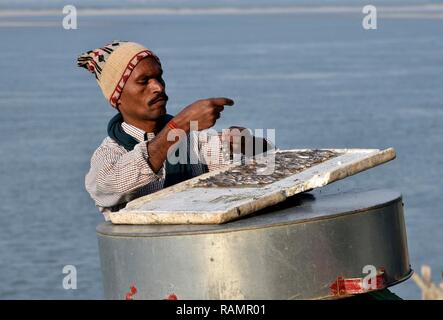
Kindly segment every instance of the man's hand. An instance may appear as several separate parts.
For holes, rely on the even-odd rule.
[[[248,157],[262,153],[272,149],[272,145],[268,143],[265,139],[258,137],[252,135],[249,129],[242,127],[236,126],[232,126],[227,130],[223,130],[219,135],[222,141],[229,141],[230,151],[231,155],[236,154],[243,154]],[[259,149],[256,150],[257,145]]]
[[[232,126],[227,130],[223,130],[219,135],[222,142],[226,141],[229,145],[231,154],[244,154],[248,153],[252,152],[252,149],[248,152],[246,146],[249,145],[249,148],[252,148],[253,139],[252,140],[253,136],[251,135],[249,130],[243,127],[236,126]]]
[[[220,118],[220,114],[224,109],[224,105],[232,106],[234,103],[234,101],[228,98],[221,97],[219,98],[211,98],[207,99],[199,100],[186,107],[174,117],[174,121],[178,126],[179,128],[189,132],[190,121],[198,121],[198,126],[199,130],[203,130],[212,127],[215,123],[218,118]]]
[[[179,113],[173,119],[179,129],[189,132],[190,128],[190,121],[198,121],[199,130],[207,129],[213,126],[223,110],[225,105],[233,105],[234,101],[227,98],[211,98],[209,99],[199,100],[186,107]],[[169,129],[166,128],[161,131],[154,139],[147,143],[149,157],[148,162],[153,172],[157,173],[163,165],[164,161],[167,157],[170,146],[176,142],[168,140],[168,135]]]

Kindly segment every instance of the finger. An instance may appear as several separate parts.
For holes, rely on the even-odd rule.
[[[224,106],[215,105],[214,108],[215,111],[219,113],[223,111],[224,110]]]
[[[234,101],[231,99],[223,97],[218,97],[216,98],[210,98],[209,100],[215,105],[222,106],[226,105],[231,106],[234,104]]]

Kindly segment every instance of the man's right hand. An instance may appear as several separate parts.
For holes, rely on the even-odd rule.
[[[234,101],[228,98],[222,97],[217,98],[211,98],[207,99],[199,100],[193,103],[186,107],[173,118],[174,122],[178,125],[178,127],[186,131],[189,131],[190,121],[198,121],[198,129],[201,130],[207,129],[213,126],[218,118],[220,118],[220,114],[224,109],[224,105],[232,106],[234,103]]]
[[[233,105],[234,101],[230,99],[220,97],[222,98],[214,98],[199,100],[186,107],[173,118],[178,128],[189,132],[190,128],[190,121],[198,121],[198,130],[203,130],[213,126],[223,110],[225,105]],[[163,164],[163,163],[167,156],[169,147],[176,142],[168,140],[168,131],[162,130],[154,139],[147,143],[149,157],[148,162],[154,173],[158,173]]]

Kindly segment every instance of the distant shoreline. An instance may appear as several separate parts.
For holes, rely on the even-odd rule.
[[[159,7],[155,8],[151,7],[127,8],[85,8],[77,7],[77,13],[79,17],[119,17],[168,16],[247,16],[294,15],[329,15],[344,16],[348,17],[352,16],[359,17],[363,15],[362,10],[363,6],[350,5],[334,6],[314,5],[312,6],[276,6],[268,7],[264,6],[258,7],[201,7],[185,8]],[[57,9],[52,8],[44,9],[8,9],[0,10],[0,28],[35,27],[59,27],[60,23],[49,18],[64,18],[63,7]],[[383,19],[436,20],[443,20],[443,5],[435,4],[431,5],[407,5],[377,6],[377,12],[378,18]]]
[[[323,6],[325,5],[302,6],[272,6],[268,7],[264,6],[244,7],[210,7],[188,8],[184,7],[180,8],[161,7],[155,8],[151,7],[127,8],[82,8],[77,5],[77,14],[84,16],[133,16],[156,15],[264,15],[287,14],[362,14],[362,5]],[[396,18],[443,18],[443,4],[428,4],[424,5],[405,5],[377,6],[378,12],[381,17]],[[0,10],[0,17],[38,17],[63,16],[62,7],[59,9],[8,9]]]

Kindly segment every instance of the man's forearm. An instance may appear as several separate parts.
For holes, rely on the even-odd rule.
[[[170,147],[175,144],[178,140],[177,135],[172,141],[168,141],[168,135],[172,129],[167,126],[165,126],[158,134],[155,138],[148,142],[147,141],[148,156],[149,154],[148,162],[153,172],[157,173],[162,167],[164,162],[167,158]],[[189,124],[183,123],[178,119],[174,118],[174,122],[178,125],[178,132],[182,132],[185,139],[186,134],[189,130]]]

